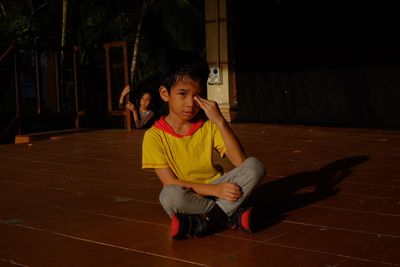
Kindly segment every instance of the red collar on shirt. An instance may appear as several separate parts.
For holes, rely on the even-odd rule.
[[[165,116],[162,117],[154,123],[153,127],[157,128],[176,137],[181,138],[185,136],[190,136],[194,134],[199,128],[201,128],[204,123],[205,122],[201,119],[193,123],[192,124],[192,125],[188,132],[184,135],[179,134],[175,132],[173,128],[165,121]]]

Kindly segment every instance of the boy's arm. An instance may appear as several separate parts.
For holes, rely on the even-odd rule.
[[[192,189],[195,192],[200,195],[207,196],[211,196],[233,202],[239,199],[243,194],[240,186],[235,183],[208,184],[202,184],[191,182],[183,181],[178,179],[170,168],[161,168],[159,169],[155,169],[156,174],[160,179],[164,186],[167,185],[179,185],[183,187],[187,187]]]
[[[205,112],[207,116],[212,122],[216,124],[219,129],[227,149],[226,154],[234,166],[239,166],[246,159],[246,155],[242,146],[240,142],[234,133],[221,113],[216,102],[204,99],[199,97],[195,97],[196,101],[199,105]]]

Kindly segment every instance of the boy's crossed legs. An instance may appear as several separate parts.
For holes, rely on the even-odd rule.
[[[243,194],[239,200],[232,202],[221,199],[217,199],[200,196],[188,188],[175,185],[169,185],[164,187],[161,192],[159,198],[161,204],[172,220],[171,229],[171,234],[174,239],[180,239],[190,237],[203,236],[219,227],[228,226],[241,229],[247,232],[251,231],[249,222],[250,218],[251,208],[239,208],[243,202],[248,197],[255,187],[265,175],[265,169],[262,163],[255,158],[251,157],[238,166],[211,183],[216,184],[227,182],[235,182],[242,188]]]

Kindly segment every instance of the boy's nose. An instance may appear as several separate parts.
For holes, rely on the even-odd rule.
[[[193,106],[195,102],[194,97],[189,97],[187,100],[187,106]]]
[[[193,96],[191,99],[190,97],[190,106],[193,108],[198,108],[199,106],[199,105],[195,99],[194,98]]]

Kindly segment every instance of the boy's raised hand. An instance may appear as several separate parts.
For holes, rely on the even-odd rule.
[[[194,98],[195,100],[199,105],[201,109],[203,109],[208,119],[218,125],[222,123],[224,123],[225,120],[216,102],[214,101],[209,100],[201,98],[202,97],[195,96]]]

